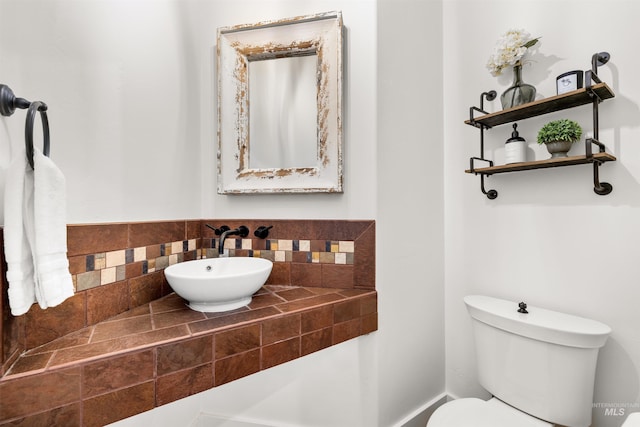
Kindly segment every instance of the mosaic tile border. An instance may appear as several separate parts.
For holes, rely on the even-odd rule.
[[[236,256],[241,250],[248,256],[265,258],[275,262],[294,262],[294,253],[304,255],[295,257],[295,262],[317,263],[343,265],[354,265],[355,241],[314,240],[268,239],[259,243],[264,249],[253,248],[257,241],[253,239],[230,239],[225,241],[225,250],[229,249],[229,256]],[[217,239],[210,239],[211,243],[208,248],[203,248],[201,257],[218,257]]]
[[[209,247],[198,249],[198,239],[190,239],[155,245],[124,249],[85,255],[85,270],[72,275],[76,292],[82,291],[125,280],[130,278],[155,272],[188,259],[213,258],[218,257],[218,239],[202,239]],[[225,248],[231,257],[236,256],[260,257],[276,262],[292,262],[296,253],[295,261],[316,264],[354,265],[355,241],[314,240],[266,239],[258,245],[254,239],[226,239]],[[254,246],[264,246],[264,249],[254,249]],[[129,267],[136,272],[130,273]],[[190,252],[193,256],[187,257]]]

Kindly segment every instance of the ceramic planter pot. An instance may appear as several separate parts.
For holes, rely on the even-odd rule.
[[[571,149],[572,143],[571,141],[555,141],[551,142],[545,143],[548,152],[552,155],[551,158],[567,157],[567,152]]]

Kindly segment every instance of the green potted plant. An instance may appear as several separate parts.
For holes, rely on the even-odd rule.
[[[567,157],[567,153],[570,149],[573,143],[579,140],[582,135],[582,129],[578,123],[572,120],[566,119],[560,119],[545,124],[539,131],[537,137],[538,144],[545,144],[549,153],[553,156],[550,158]]]

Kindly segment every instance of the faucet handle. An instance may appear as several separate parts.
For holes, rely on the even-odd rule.
[[[230,227],[226,225],[222,225],[220,228],[216,228],[208,224],[206,224],[204,225],[214,231],[215,235],[219,236],[220,235],[224,232],[230,230]]]
[[[272,225],[270,226],[260,226],[254,231],[254,235],[259,238],[261,239],[265,239],[268,235],[269,234],[269,230],[274,226]]]

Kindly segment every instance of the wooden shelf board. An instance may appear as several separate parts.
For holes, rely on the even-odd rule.
[[[465,123],[471,125],[476,124],[480,124],[489,128],[503,124],[562,110],[592,103],[594,98],[590,94],[585,88],[576,90],[563,94],[546,98],[522,105],[477,117],[472,121],[467,119]],[[608,87],[606,83],[599,83],[591,87],[592,91],[602,100],[615,97],[613,91]]]
[[[488,175],[510,172],[565,166],[592,163],[596,161],[600,162],[615,161],[616,157],[607,153],[594,153],[592,158],[588,158],[584,155],[542,160],[529,162],[515,163],[510,164],[479,168],[474,169],[473,171],[469,169],[465,170],[466,173],[472,173]]]

